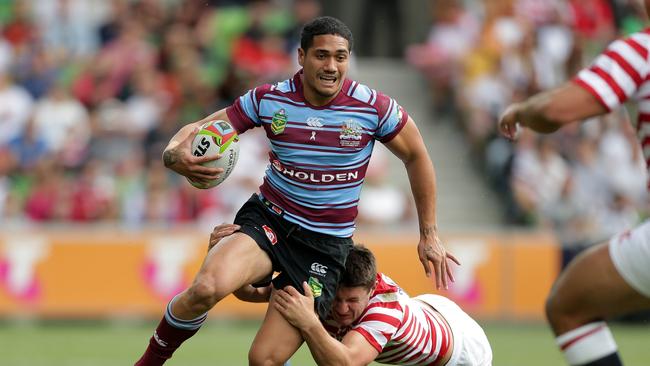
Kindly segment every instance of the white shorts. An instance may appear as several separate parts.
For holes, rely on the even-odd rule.
[[[453,334],[454,347],[451,358],[445,366],[492,366],[492,351],[487,338],[482,328],[454,302],[442,296],[430,294],[416,296],[417,299],[430,305],[440,313],[446,320],[450,326]]]
[[[609,247],[609,253],[613,263],[618,272],[630,286],[645,296],[650,297],[650,219],[646,221],[632,230],[615,236],[610,240]]]

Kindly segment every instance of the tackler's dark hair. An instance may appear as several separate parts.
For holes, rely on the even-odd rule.
[[[350,251],[346,261],[344,274],[343,272],[339,285],[340,287],[363,287],[367,289],[371,289],[375,285],[377,272],[376,265],[376,261],[373,253],[363,245],[356,243]]]

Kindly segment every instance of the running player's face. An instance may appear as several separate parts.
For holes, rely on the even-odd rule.
[[[337,291],[336,296],[334,299],[331,313],[334,320],[342,327],[349,326],[361,316],[369,302],[373,289],[367,289],[363,287],[340,287]]]
[[[314,36],[312,46],[305,50],[299,48],[299,63],[303,68],[303,81],[305,96],[309,102],[315,105],[325,104],[335,97],[342,87],[348,68],[350,52],[348,48],[348,41],[343,37],[336,35],[319,35]]]

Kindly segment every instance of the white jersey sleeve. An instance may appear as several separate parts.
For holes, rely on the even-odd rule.
[[[647,85],[646,80],[650,70],[650,65],[648,61],[650,46],[650,28],[633,34],[626,38],[617,40],[610,44],[605,51],[598,56],[591,65],[578,73],[574,81],[596,97],[601,104],[609,110],[613,110],[631,98],[635,97],[642,86]]]

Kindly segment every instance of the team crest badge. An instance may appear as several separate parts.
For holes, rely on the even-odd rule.
[[[344,147],[357,147],[360,145],[362,137],[362,127],[358,123],[351,120],[343,122],[339,138],[340,138],[340,145]]]
[[[286,126],[287,122],[287,115],[285,110],[283,109],[279,109],[281,110],[276,111],[273,116],[272,118],[271,129],[274,134],[277,135],[283,132]]]
[[[310,276],[308,280],[308,284],[311,290],[314,297],[315,298],[320,297],[322,294],[323,285],[319,280],[315,278]]]

